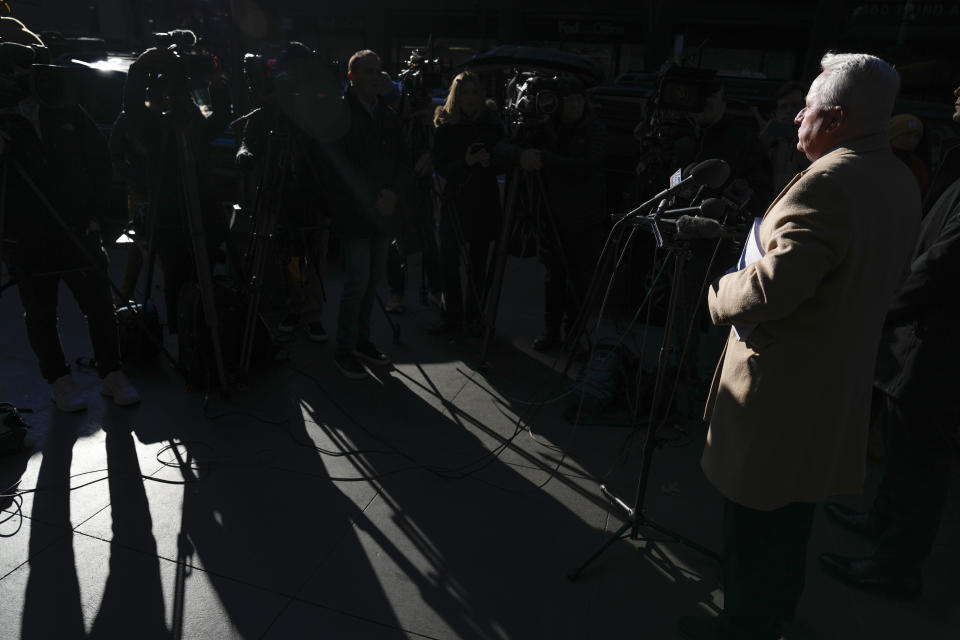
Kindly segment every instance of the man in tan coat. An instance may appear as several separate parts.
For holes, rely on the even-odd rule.
[[[812,84],[795,122],[799,127],[798,147],[813,163],[791,181],[766,212],[758,234],[764,257],[739,271],[723,276],[711,286],[708,302],[713,323],[734,326],[715,374],[705,416],[711,423],[701,464],[707,477],[725,497],[723,567],[725,607],[721,617],[681,619],[680,631],[692,638],[777,638],[779,626],[791,620],[803,588],[806,548],[816,502],[835,493],[859,493],[863,486],[872,380],[883,319],[916,240],[920,215],[920,194],[911,173],[892,155],[884,133],[899,86],[898,72],[878,58],[864,54],[826,54],[821,61],[823,71]]]

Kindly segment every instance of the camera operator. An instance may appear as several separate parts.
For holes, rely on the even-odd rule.
[[[30,66],[35,54],[32,48],[8,41],[0,44],[0,144],[6,183],[5,217],[2,235],[4,261],[16,282],[24,310],[28,341],[39,361],[42,376],[51,384],[53,402],[61,412],[83,411],[88,404],[74,381],[64,355],[57,326],[58,287],[61,279],[66,283],[86,316],[98,371],[102,380],[101,393],[120,405],[135,405],[141,398],[120,369],[118,330],[106,269],[108,260],[100,239],[100,219],[107,206],[111,182],[111,170],[106,142],[89,116],[78,106],[41,103],[36,93],[35,72]],[[37,37],[21,39],[23,43],[42,48],[42,42]],[[44,197],[56,212],[51,212],[43,202]]]
[[[480,300],[485,282],[491,243],[497,236],[502,221],[497,172],[491,161],[491,152],[503,135],[503,127],[494,102],[484,100],[483,87],[477,75],[469,70],[457,75],[452,81],[445,104],[437,107],[434,118],[436,129],[435,155],[438,174],[446,180],[443,196],[445,200],[439,230],[444,299],[446,307],[443,319],[428,330],[433,335],[444,335],[462,329],[465,318],[470,332],[479,335],[483,327],[479,324]],[[469,251],[470,270],[467,274],[466,311],[464,316],[464,296],[460,276],[461,250]]]
[[[398,115],[383,103],[379,95],[381,64],[379,56],[371,50],[360,50],[351,57],[348,64],[349,85],[344,96],[352,115],[349,132],[337,142],[327,147],[329,169],[332,173],[330,204],[334,230],[341,244],[344,266],[344,283],[337,326],[335,364],[344,376],[351,379],[362,379],[367,375],[361,359],[374,364],[389,364],[390,359],[370,341],[370,319],[378,283],[383,276],[390,238],[396,235],[400,199],[408,200],[411,180],[409,164]]]
[[[207,159],[210,143],[224,131],[231,118],[229,91],[223,76],[218,73],[215,57],[195,51],[196,37],[190,30],[155,34],[158,46],[145,50],[129,68],[124,91],[124,110],[129,133],[135,143],[144,149],[150,196],[158,201],[151,204],[157,219],[144,221],[148,228],[155,224],[156,236],[147,239],[155,245],[164,274],[164,289],[168,327],[171,334],[177,332],[177,305],[180,288],[194,276],[196,265],[192,253],[187,216],[188,206],[181,179],[183,169],[178,151],[177,133],[182,131],[194,154],[203,223],[210,249],[218,246],[225,235],[225,226],[211,183]],[[212,113],[204,115],[193,96],[193,90],[206,88],[209,83]]]
[[[287,176],[275,176],[284,187],[280,196],[283,209],[280,214],[277,237],[285,270],[288,289],[287,313],[277,328],[282,332],[291,333],[303,324],[312,342],[327,342],[328,335],[321,321],[324,304],[323,278],[325,273],[329,235],[329,215],[320,173],[321,159],[318,143],[296,122],[284,114],[279,103],[290,99],[311,81],[312,71],[319,62],[310,48],[299,42],[289,42],[278,55],[264,63],[271,67],[272,77],[265,79],[264,95],[258,97],[263,103],[247,117],[236,161],[242,172],[262,176],[268,171],[264,165],[270,131],[277,131],[288,137],[289,156],[285,163]],[[253,57],[252,65],[260,64],[259,58]]]
[[[498,146],[497,155],[502,153],[525,171],[542,171],[543,183],[559,236],[560,247],[549,229],[542,230],[541,257],[546,268],[544,293],[545,305],[543,334],[533,340],[533,348],[542,352],[561,343],[561,326],[566,319],[567,329],[575,321],[608,229],[609,219],[605,204],[606,189],[603,165],[604,147],[607,135],[606,129],[587,101],[582,83],[574,79],[564,79],[559,92],[563,95],[557,113],[547,119],[542,128],[541,145],[525,148],[508,142]],[[564,266],[564,254],[570,273]]]

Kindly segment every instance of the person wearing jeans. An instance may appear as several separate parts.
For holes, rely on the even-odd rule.
[[[377,285],[383,278],[386,265],[389,238],[383,234],[368,238],[360,238],[350,239],[343,242],[342,251],[344,274],[344,282],[339,313],[336,346],[338,352],[351,353],[358,344],[370,343],[370,320],[377,290]]]
[[[327,169],[331,174],[331,210],[333,227],[343,250],[344,282],[336,334],[335,365],[347,378],[360,379],[367,375],[361,359],[374,364],[388,364],[391,360],[370,341],[370,321],[377,285],[384,275],[389,238],[395,237],[399,222],[400,201],[408,202],[412,176],[402,135],[399,117],[379,97],[381,62],[377,54],[368,49],[353,54],[348,64],[350,85],[343,97],[351,114],[349,130],[341,139],[325,148]]]

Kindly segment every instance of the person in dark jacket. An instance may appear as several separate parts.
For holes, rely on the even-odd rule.
[[[960,149],[955,146],[943,166],[954,168],[952,184],[941,191],[937,200],[925,212],[917,245],[907,277],[896,294],[887,315],[885,337],[879,353],[875,388],[887,432],[887,458],[884,474],[871,510],[863,514],[836,502],[825,505],[826,512],[836,523],[878,542],[873,556],[856,558],[824,553],[819,560],[829,574],[857,588],[907,599],[919,597],[922,587],[922,565],[931,553],[948,497],[950,472],[955,445],[950,436],[960,417],[960,402],[953,377],[944,373],[953,369],[960,354],[960,337],[956,330],[956,285],[960,274]],[[954,120],[960,124],[960,102],[955,107]],[[960,97],[960,86],[954,94]]]
[[[457,75],[452,82],[445,104],[437,107],[434,118],[436,129],[435,153],[437,173],[445,180],[439,233],[445,312],[442,321],[429,329],[436,336],[462,329],[465,320],[470,331],[478,334],[481,329],[479,314],[486,276],[491,242],[497,237],[502,217],[496,167],[492,163],[492,151],[503,135],[503,127],[494,103],[484,100],[482,85],[474,72],[466,71]],[[464,315],[464,293],[460,276],[460,259],[465,249],[467,262],[466,311]]]
[[[124,111],[130,143],[143,150],[150,198],[156,221],[145,220],[146,227],[156,226],[156,236],[147,239],[155,244],[164,275],[164,291],[168,328],[171,334],[177,333],[177,304],[180,288],[195,277],[195,261],[193,257],[187,213],[188,209],[181,178],[182,171],[178,140],[181,132],[192,150],[200,199],[199,203],[208,249],[216,248],[225,236],[226,226],[214,192],[209,188],[212,183],[207,160],[211,144],[225,129],[231,118],[229,90],[221,74],[193,77],[185,74],[182,66],[169,49],[149,48],[129,68],[124,90]],[[212,113],[204,114],[194,100],[191,89],[209,81]]]
[[[396,236],[400,202],[408,199],[412,176],[397,114],[382,103],[378,92],[381,85],[381,60],[374,51],[362,50],[353,55],[348,64],[349,85],[344,97],[350,107],[351,123],[348,133],[340,140],[326,148],[331,190],[330,205],[334,232],[340,240],[344,264],[344,285],[339,312],[334,359],[337,367],[349,379],[363,379],[367,374],[360,359],[376,364],[388,364],[391,360],[370,341],[370,319],[378,283],[383,277],[390,238]]]
[[[565,321],[567,332],[573,329],[609,227],[603,159],[607,134],[605,127],[588,103],[581,82],[565,79],[566,88],[557,117],[544,124],[539,146],[525,148],[521,145],[506,143],[498,146],[497,156],[526,171],[540,171],[552,221],[543,220],[539,245],[541,258],[546,268],[545,289],[544,333],[533,340],[534,350],[543,351],[559,345],[561,341],[561,326]]]
[[[0,61],[0,132],[6,187],[2,236],[4,261],[17,284],[23,306],[28,340],[39,362],[42,375],[51,384],[52,398],[59,411],[71,412],[84,410],[88,404],[76,385],[64,356],[57,325],[58,288],[61,280],[67,284],[88,321],[90,337],[102,383],[101,394],[112,397],[117,405],[135,405],[141,398],[121,370],[118,331],[111,292],[106,273],[107,259],[100,236],[100,227],[110,190],[111,170],[106,142],[90,117],[77,105],[56,106],[40,103],[30,88],[29,69],[4,59]],[[17,44],[3,43],[3,58]]]

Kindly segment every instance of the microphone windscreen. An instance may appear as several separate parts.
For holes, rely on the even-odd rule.
[[[719,188],[726,182],[730,174],[730,167],[728,163],[720,159],[709,159],[701,162],[691,170],[691,175],[694,180],[700,184],[703,184],[710,188]]]
[[[702,239],[717,238],[722,235],[722,229],[719,222],[710,218],[684,215],[677,219],[677,238],[682,240],[685,239]]]
[[[701,215],[709,218],[716,219],[721,218],[725,212],[726,206],[723,200],[719,198],[707,198],[701,203],[700,208]]]

